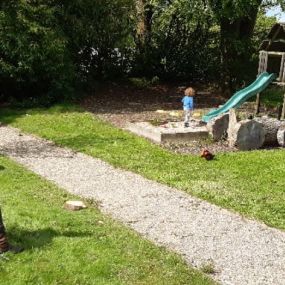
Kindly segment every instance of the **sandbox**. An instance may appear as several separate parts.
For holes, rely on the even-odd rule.
[[[189,123],[189,127],[184,127],[183,122],[168,122],[165,124],[156,126],[148,122],[139,122],[129,123],[126,129],[138,135],[149,139],[157,143],[183,143],[203,139],[207,138],[209,134],[207,128],[205,124],[198,120],[193,120]]]

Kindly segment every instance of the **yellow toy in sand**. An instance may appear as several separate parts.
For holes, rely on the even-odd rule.
[[[173,111],[169,113],[169,115],[175,117],[179,117],[180,116],[179,112],[178,112]]]
[[[199,112],[193,112],[192,117],[197,118],[199,118],[203,115]]]

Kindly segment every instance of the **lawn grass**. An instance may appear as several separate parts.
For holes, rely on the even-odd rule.
[[[284,94],[285,92],[283,88],[279,86],[270,86],[264,90],[260,95],[260,103],[266,107],[271,108],[278,107],[283,105]],[[256,97],[254,96],[249,99],[250,102],[254,102],[256,101]]]
[[[25,252],[15,255],[9,253],[0,256],[0,279],[1,285],[46,284],[86,285],[90,284],[103,285],[108,284],[113,285],[122,284],[139,285],[188,284],[215,284],[201,273],[188,268],[186,264],[176,255],[156,246],[142,238],[137,234],[103,215],[95,208],[89,205],[88,209],[77,212],[70,212],[62,208],[65,200],[75,198],[43,179],[17,165],[6,158],[0,157],[0,183],[1,187],[0,196],[4,218],[11,242],[23,245]]]
[[[262,92],[260,97],[261,103],[268,107],[273,107],[282,106],[283,102],[283,99],[285,91],[281,87],[275,86],[268,88]]]
[[[4,109],[0,110],[0,121],[8,123],[29,133],[33,133],[56,142],[57,144],[69,147],[74,149],[102,159],[116,166],[136,172],[148,178],[167,184],[224,207],[241,213],[248,217],[256,218],[270,225],[285,230],[285,169],[284,165],[285,157],[285,150],[268,150],[222,154],[217,155],[215,161],[207,161],[196,156],[175,154],[162,149],[146,140],[111,126],[77,107],[71,106],[56,106],[49,109],[37,109],[22,111]]]

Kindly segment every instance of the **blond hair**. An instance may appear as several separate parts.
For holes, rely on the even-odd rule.
[[[185,96],[190,96],[191,97],[195,96],[196,92],[195,91],[192,87],[188,87],[184,92]]]

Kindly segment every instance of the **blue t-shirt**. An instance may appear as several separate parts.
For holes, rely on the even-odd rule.
[[[184,96],[182,100],[183,104],[183,109],[186,110],[193,110],[194,105],[193,102],[193,97],[185,96]]]

